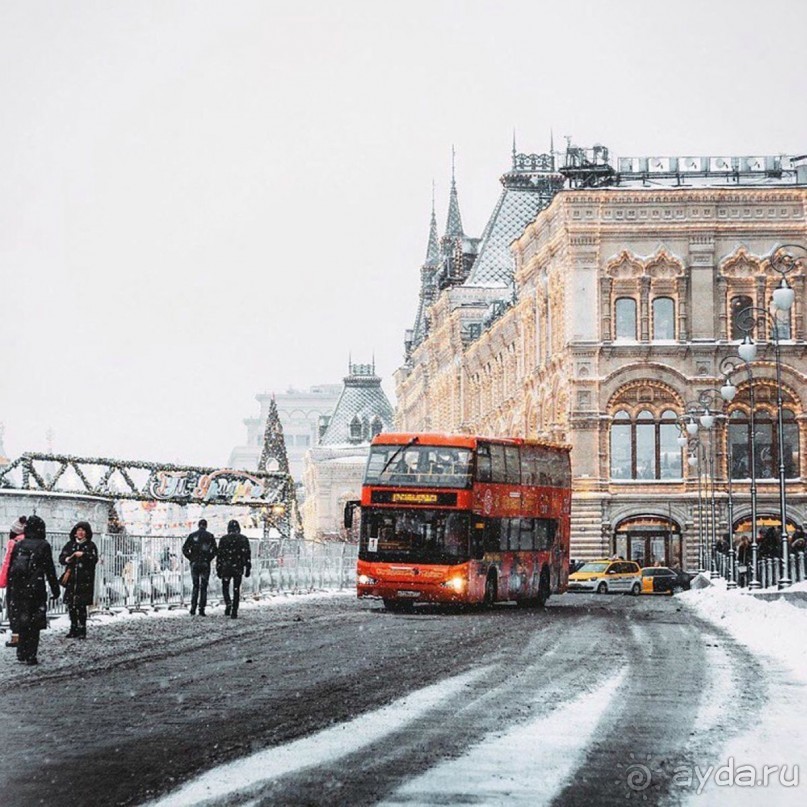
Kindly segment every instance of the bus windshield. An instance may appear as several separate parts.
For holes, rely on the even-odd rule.
[[[469,560],[469,515],[465,513],[430,510],[377,510],[369,509],[362,512],[359,558],[363,560],[386,562],[455,564]]]
[[[422,487],[469,488],[471,483],[471,471],[472,451],[467,448],[414,444],[416,445],[375,445],[371,446],[364,483],[368,485],[406,487]]]

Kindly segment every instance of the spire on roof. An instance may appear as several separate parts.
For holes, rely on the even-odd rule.
[[[432,196],[432,205],[429,236],[425,264],[432,265],[439,262],[439,241],[435,210],[434,185],[433,181]]]
[[[459,207],[455,178],[455,151],[452,145],[452,174],[450,195],[445,237],[461,237],[464,235]]]

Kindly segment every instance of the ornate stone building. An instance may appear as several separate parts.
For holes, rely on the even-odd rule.
[[[569,148],[563,166],[556,167],[556,155],[513,155],[513,169],[501,179],[504,189],[465,276],[449,278],[430,238],[416,327],[406,337],[406,361],[396,374],[396,428],[552,438],[571,443],[573,472],[572,554],[582,559],[616,553],[648,563],[656,560],[696,567],[699,542],[708,539],[710,513],[701,504],[714,493],[717,534],[727,532],[728,443],[731,447],[735,533],[747,532],[750,509],[749,448],[755,446],[760,524],[778,523],[775,362],[769,326],[757,328],[752,335],[767,346],[752,367],[757,419],[753,441],[749,430],[749,372],[741,368],[734,375],[738,395],[716,427],[711,438],[702,437],[695,467],[678,443],[680,419],[689,402],[722,383],[721,361],[736,354],[742,331],[738,317],[750,304],[769,311],[778,276],[768,258],[781,243],[807,246],[807,159],[780,157],[629,158],[612,165],[604,148],[589,150]],[[802,448],[807,440],[807,295],[802,266],[787,275],[797,294],[788,319],[779,321],[789,522],[791,526],[807,520],[807,465]],[[518,196],[529,221],[503,216]],[[491,241],[507,239],[508,251],[490,249]]]

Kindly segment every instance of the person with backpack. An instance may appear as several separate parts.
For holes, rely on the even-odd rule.
[[[50,545],[46,539],[46,525],[40,516],[32,515],[27,520],[24,530],[24,538],[15,544],[10,560],[8,585],[12,596],[9,614],[12,632],[18,633],[17,660],[30,666],[36,665],[41,630],[47,628],[47,600],[46,583],[50,586],[52,600],[58,599],[60,592]]]
[[[251,551],[249,540],[240,531],[240,526],[237,520],[231,520],[228,524],[228,533],[220,539],[219,543],[216,569],[217,575],[222,580],[222,592],[225,605],[225,615],[236,620],[240,599],[240,588],[242,580],[242,576],[249,577],[251,572]],[[233,595],[231,600],[229,590],[231,580],[233,585]]]
[[[95,571],[98,560],[98,550],[92,539],[92,529],[88,522],[80,521],[72,528],[68,541],[61,550],[59,561],[70,573],[65,587],[64,601],[68,608],[71,626],[66,638],[86,639],[87,607],[93,604],[95,595]]]
[[[207,519],[200,519],[198,523],[199,529],[188,536],[183,545],[182,551],[185,558],[189,561],[192,580],[192,589],[190,614],[195,616],[198,605],[200,616],[205,616],[206,603],[211,564],[217,553],[217,548],[214,536],[207,531]]]
[[[0,571],[0,588],[7,589],[5,606],[7,613],[10,608],[10,604],[11,592],[7,587],[8,583],[8,572],[13,546],[24,537],[24,527],[27,520],[26,516],[22,514],[11,526],[5,553]],[[17,647],[19,639],[18,634],[12,633],[10,638],[6,643],[6,647]]]

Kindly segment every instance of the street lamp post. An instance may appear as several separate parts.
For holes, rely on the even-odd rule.
[[[777,312],[774,316],[768,310],[752,305],[740,311],[737,318],[738,327],[745,333],[745,338],[737,351],[749,367],[756,357],[756,345],[749,334],[761,327],[769,329],[774,343],[777,401],[777,429],[779,500],[781,532],[781,555],[782,571],[778,584],[780,589],[788,587],[793,583],[790,577],[789,546],[787,527],[786,485],[785,479],[783,412],[781,373],[781,323],[778,313],[790,311],[794,301],[794,292],[787,282],[786,275],[804,263],[807,250],[797,245],[784,245],[774,250],[769,259],[770,265],[781,277],[781,282],[773,294],[773,306]],[[805,253],[800,257],[793,254],[794,250]],[[752,422],[752,438],[756,437]],[[752,415],[754,405],[752,400]]]
[[[712,468],[713,464],[712,458],[705,445],[698,435],[698,422],[708,430],[713,425],[714,419],[708,410],[700,411],[698,402],[688,402],[684,418],[681,437],[678,438],[679,445],[688,447],[688,464],[692,467],[696,467],[698,478],[698,504],[699,574],[707,571],[707,559],[710,577],[717,577],[714,556],[716,522],[714,480]],[[704,488],[702,478],[704,466],[711,481],[711,508],[704,508]],[[707,478],[707,495],[709,490],[709,482]]]
[[[755,441],[756,437],[755,416],[756,403],[753,370],[749,359],[741,354],[744,366],[730,356],[721,360],[720,369],[725,375],[724,384],[721,388],[721,394],[727,402],[733,400],[737,391],[736,387],[731,381],[731,374],[735,371],[741,369],[747,371],[749,382],[750,410],[749,415],[751,436],[748,442],[748,453],[750,477],[751,515],[751,530],[752,534],[751,547],[751,571],[748,583],[748,588],[757,589],[761,587],[757,575],[758,551],[757,528],[757,502]],[[730,477],[734,469],[729,468]],[[732,439],[728,433],[729,444]]]
[[[697,436],[698,426],[692,414],[686,413],[679,424],[681,434],[677,439],[679,446],[687,449],[687,464],[692,468],[696,468],[698,483],[698,572],[702,574],[705,570],[704,539],[703,524],[704,518],[701,471],[701,455],[700,451],[701,443]]]

